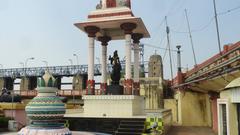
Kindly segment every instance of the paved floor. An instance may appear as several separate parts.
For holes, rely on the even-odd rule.
[[[210,128],[206,127],[188,127],[174,126],[176,127],[171,127],[171,128],[168,133],[167,135],[216,135]]]

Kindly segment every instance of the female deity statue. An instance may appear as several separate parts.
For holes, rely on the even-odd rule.
[[[109,59],[112,66],[112,72],[111,74],[112,84],[119,84],[119,82],[121,75],[120,70],[121,72],[122,68],[119,60],[118,54],[116,49],[114,52],[114,54],[112,58],[110,54]]]

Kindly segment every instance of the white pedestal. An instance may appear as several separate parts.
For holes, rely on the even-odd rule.
[[[126,95],[96,95],[98,96],[90,95],[85,95],[87,96],[83,96],[84,102],[84,116],[95,117],[117,117],[115,118],[122,117],[130,117],[135,116],[144,115],[144,99],[142,96]]]

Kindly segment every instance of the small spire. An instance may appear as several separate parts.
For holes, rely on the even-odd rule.
[[[39,87],[56,87],[56,80],[48,70],[46,70],[44,75],[40,78],[38,80],[38,84],[37,82],[38,86]]]

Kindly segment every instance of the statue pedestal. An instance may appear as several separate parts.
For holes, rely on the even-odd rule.
[[[140,96],[128,95],[96,95],[98,96],[90,95],[85,95],[87,96],[83,96],[84,102],[84,116],[93,117],[115,117],[117,118],[122,117],[126,117],[139,116],[144,115],[144,97]]]
[[[124,90],[123,86],[114,84],[107,86],[107,95],[123,95],[124,93],[123,92],[123,88]]]

